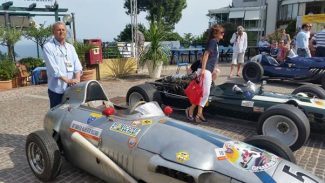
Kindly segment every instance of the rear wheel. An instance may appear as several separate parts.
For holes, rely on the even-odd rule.
[[[126,100],[128,101],[126,101],[129,106],[133,106],[141,101],[149,102],[152,101],[157,101],[160,105],[161,103],[161,98],[160,94],[155,87],[151,84],[146,83],[140,85],[134,86],[129,89],[127,93]]]
[[[294,151],[298,149],[305,144],[309,137],[310,133],[310,126],[309,121],[305,114],[298,108],[294,106],[286,104],[275,105],[275,106],[271,107],[262,114],[259,119],[258,124],[258,134],[275,137],[288,146]]]
[[[248,144],[249,144],[264,150],[274,154],[280,157],[293,163],[296,163],[296,160],[294,155],[291,149],[286,145],[281,143],[281,141],[273,137],[269,136],[264,136],[258,135],[260,136],[253,136],[248,138],[243,141]]]
[[[255,62],[249,62],[244,65],[242,73],[243,77],[246,81],[258,82],[261,81],[262,78],[264,74],[264,72],[263,68],[259,63]]]
[[[308,85],[304,85],[297,88],[292,92],[293,95],[297,95],[302,94],[303,96],[306,95],[307,97],[314,98],[325,99],[325,90],[322,88],[318,86],[311,84],[306,84]]]
[[[59,150],[58,146],[55,140],[46,132],[46,131],[43,130],[34,132],[27,136],[26,145],[26,154],[29,165],[33,172],[36,177],[45,182],[49,181],[54,180],[59,173],[61,168],[61,154]]]

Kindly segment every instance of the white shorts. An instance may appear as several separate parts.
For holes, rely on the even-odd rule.
[[[244,62],[244,57],[245,53],[233,53],[232,62],[232,64],[237,65],[237,62],[239,64],[243,64]]]
[[[206,104],[208,100],[210,93],[210,89],[212,81],[212,75],[210,71],[209,70],[205,70],[205,73],[203,83],[203,95],[199,105],[202,107],[204,107]],[[197,74],[200,74],[201,70],[202,69],[198,69],[197,72]]]

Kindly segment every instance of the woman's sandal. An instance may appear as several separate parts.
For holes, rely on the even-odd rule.
[[[194,120],[193,115],[192,117],[189,113],[189,108],[186,108],[185,112],[186,116],[189,121],[193,121]]]
[[[200,116],[196,115],[195,120],[195,122],[200,123],[207,123],[208,121],[204,118]]]

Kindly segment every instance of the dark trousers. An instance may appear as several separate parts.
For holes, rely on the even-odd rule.
[[[50,108],[52,108],[60,104],[62,100],[63,96],[63,94],[59,94],[52,91],[48,89],[48,93],[50,101]]]
[[[325,57],[325,47],[320,47],[319,45],[316,49],[316,53],[315,56],[318,57]]]

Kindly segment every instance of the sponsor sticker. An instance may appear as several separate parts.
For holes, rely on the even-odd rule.
[[[227,159],[225,151],[223,148],[215,148],[215,152],[216,154],[217,160],[223,160]]]
[[[228,141],[224,144],[223,148],[225,152],[226,158],[229,162],[233,164],[235,167],[254,172],[257,172],[264,171],[278,164],[278,157],[272,154],[260,149],[238,141]]]
[[[87,124],[91,123],[91,122],[96,120],[97,119],[102,117],[103,115],[102,114],[93,112],[92,114],[91,112],[87,121]]]
[[[141,120],[141,124],[144,125],[151,125],[152,124],[152,120],[150,119],[144,119],[146,120]]]
[[[247,101],[243,100],[241,104],[241,106],[248,107],[253,107],[254,106],[254,102],[252,101]]]
[[[141,125],[141,121],[133,121],[131,124],[132,126],[137,127]]]
[[[130,137],[128,140],[128,146],[129,148],[133,148],[137,145],[138,141],[136,137]]]
[[[168,121],[165,119],[161,119],[160,118],[159,123],[166,123]]]
[[[82,136],[86,138],[91,139],[98,141],[100,140],[101,132],[102,134],[102,129],[95,127],[91,126],[87,124],[76,121],[72,121],[72,122],[69,129],[72,132],[79,132]]]
[[[253,112],[264,112],[264,107],[253,107]]]
[[[133,127],[122,123],[114,122],[110,128],[111,131],[113,131],[127,135],[132,137],[136,137],[137,135],[141,130],[140,128]]]
[[[81,88],[76,88],[74,91],[74,92],[79,93],[82,91]]]
[[[325,107],[325,102],[324,104],[325,101],[320,99],[312,98],[314,99],[309,100],[315,105],[321,107]]]
[[[71,106],[68,104],[64,104],[59,107],[61,109],[65,109]]]
[[[184,151],[179,151],[181,152],[177,152],[176,155],[176,161],[180,163],[183,163],[189,160],[190,158],[190,157],[189,153]]]

